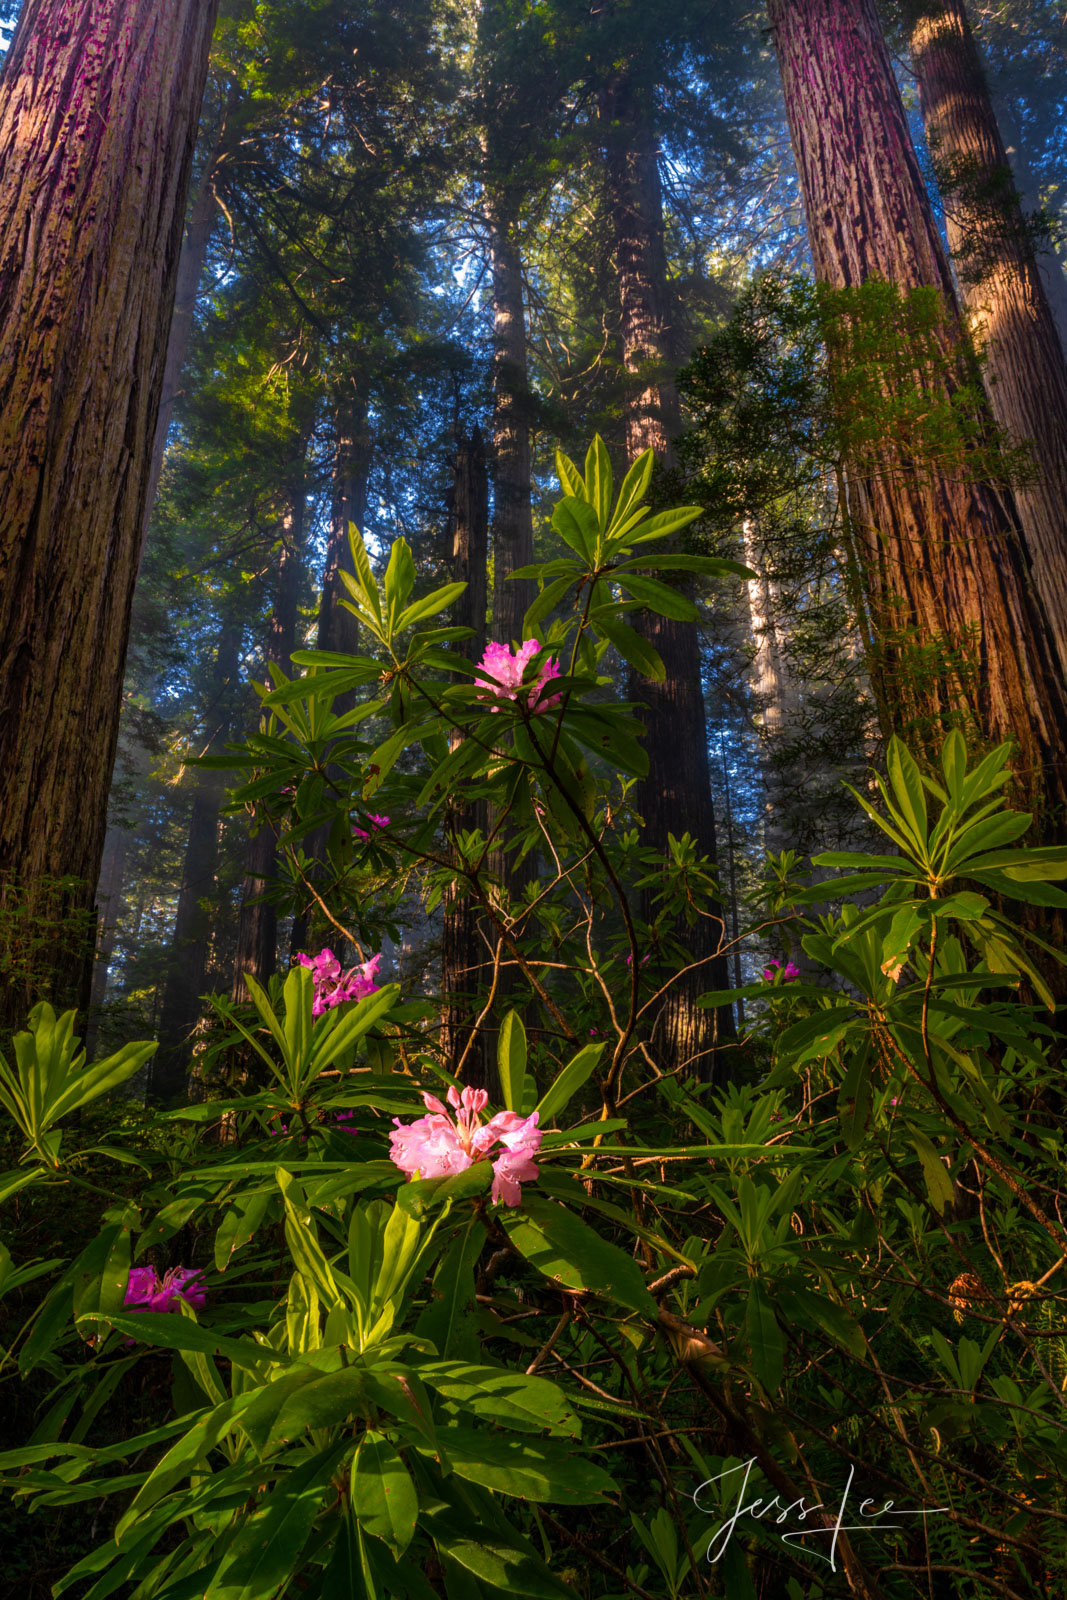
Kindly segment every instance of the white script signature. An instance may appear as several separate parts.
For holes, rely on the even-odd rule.
[[[708,1561],[717,1562],[724,1553],[741,1518],[751,1517],[759,1521],[767,1517],[779,1528],[791,1519],[802,1524],[817,1512],[826,1513],[811,1526],[782,1532],[782,1542],[797,1542],[817,1536],[830,1536],[829,1555],[820,1550],[812,1551],[836,1572],[836,1551],[840,1533],[900,1531],[900,1523],[891,1519],[924,1517],[944,1513],[948,1507],[896,1510],[894,1500],[888,1500],[881,1504],[870,1498],[862,1500],[856,1513],[861,1520],[852,1524],[845,1524],[846,1507],[856,1471],[852,1466],[833,1521],[824,1503],[808,1505],[803,1497],[784,1506],[778,1495],[768,1498],[760,1496],[745,1504],[745,1497],[749,1478],[756,1461],[754,1457],[703,1482],[692,1495],[694,1503],[700,1511],[720,1510],[719,1506],[702,1505],[700,1497],[703,1491],[737,1474],[743,1474],[734,1511],[716,1530],[709,1541],[706,1553]],[[771,1518],[776,1507],[779,1513]]]

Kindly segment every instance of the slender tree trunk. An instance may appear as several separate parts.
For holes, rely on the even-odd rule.
[[[469,439],[457,439],[452,522],[452,580],[469,585],[452,608],[455,625],[474,628],[475,636],[457,646],[469,659],[478,661],[484,652],[486,629],[488,532],[488,473],[484,443],[477,427]],[[475,1013],[475,993],[486,970],[486,955],[474,902],[458,885],[446,893],[442,935],[442,1046],[452,1071],[456,1070],[470,1040]],[[478,1086],[488,1086],[488,1060],[481,1037],[474,1042],[464,1068],[464,1081]],[[452,836],[484,825],[481,806],[457,806],[447,815],[446,826]]]
[[[748,609],[748,633],[754,648],[750,669],[750,683],[758,703],[760,760],[763,795],[763,849],[777,853],[789,847],[790,835],[787,810],[783,803],[780,768],[774,761],[776,746],[795,704],[795,688],[785,658],[779,622],[780,598],[777,585],[767,573],[765,555],[751,520],[743,524],[743,560],[758,575],[746,582]]]
[[[912,0],[911,52],[923,120],[945,206],[946,227],[957,270],[961,296],[986,359],[987,388],[995,420],[1014,443],[1029,443],[1037,478],[1016,488],[1015,497],[1036,586],[1053,632],[1063,672],[1067,677],[1067,366],[975,42],[962,0]]]
[[[647,107],[628,78],[620,77],[605,85],[600,97],[608,194],[615,258],[623,364],[630,381],[625,401],[626,451],[630,461],[651,447],[663,465],[672,465],[672,442],[681,422],[672,366],[674,339],[670,323],[657,147]],[[715,824],[708,764],[707,731],[698,635],[694,625],[645,613],[637,613],[633,623],[660,654],[667,672],[662,685],[632,674],[630,694],[647,705],[645,746],[651,765],[637,796],[648,844],[666,853],[669,834],[691,833],[701,853],[717,862]],[[718,1072],[716,1045],[734,1033],[730,1007],[708,1012],[694,1004],[701,993],[730,986],[726,958],[715,953],[723,939],[724,925],[718,918],[702,917],[692,930],[680,925],[676,932],[699,966],[673,985],[657,1020],[656,1042],[662,1059],[671,1067],[691,1062],[691,1069],[706,1078]]]
[[[249,971],[260,984],[265,984],[275,970],[277,959],[278,924],[276,907],[262,898],[275,871],[277,835],[267,818],[256,819],[259,825],[249,841],[244,892],[239,914],[232,994],[235,1002],[249,999],[244,976]],[[294,648],[305,539],[306,489],[302,471],[289,492],[289,506],[284,518],[280,553],[276,576],[275,599],[268,628],[266,660],[291,673],[290,657]]]
[[[1007,96],[998,93],[994,87],[992,100],[997,123],[1003,137],[1020,201],[1025,215],[1032,216],[1043,208],[1038,179],[1029,160],[1025,139],[1016,108]],[[1034,243],[1039,274],[1056,327],[1062,351],[1067,358],[1067,271],[1062,257],[1052,243],[1039,240]]]
[[[194,142],[217,0],[95,0],[91,7],[62,0],[26,0],[0,81],[0,877],[27,889],[38,880],[71,877],[81,886],[68,896],[72,911],[89,909],[99,870],[118,727],[123,671]],[[55,974],[54,995],[61,1003],[86,1001],[91,967],[82,957]]]
[[[509,575],[534,561],[531,496],[530,399],[526,354],[526,334],[521,259],[514,219],[503,195],[491,195],[487,207],[490,232],[494,334],[494,384],[492,434],[493,489],[492,545],[493,551],[493,592],[492,609],[494,638],[506,644],[523,640],[523,616],[536,595],[536,583],[530,579],[513,580]]]
[[[884,464],[867,456],[848,473],[849,510],[869,589],[875,646],[871,667],[879,702],[900,726],[937,743],[946,723],[974,720],[985,738],[1017,744],[1016,777],[1020,794],[1059,813],[1067,797],[1067,709],[1049,624],[1031,583],[1010,493],[895,454],[889,444]],[[872,0],[768,0],[817,277],[837,289],[880,277],[906,290],[933,286],[941,295],[943,365],[931,374],[908,373],[913,386],[925,381],[932,405],[951,403],[972,375],[959,358],[959,325],[954,290]]]
[[[100,875],[96,895],[96,943],[90,995],[90,1015],[87,1026],[86,1042],[91,1054],[98,1012],[106,1000],[108,971],[117,944],[118,920],[123,879],[131,835],[130,829],[110,825],[105,838]]]
[[[355,654],[359,649],[358,623],[355,615],[340,603],[348,596],[341,578],[342,571],[353,572],[349,541],[349,524],[354,525],[360,535],[364,534],[373,443],[368,427],[366,402],[338,403],[335,415],[335,446],[331,511],[318,622],[318,647],[323,650]]]
[[[317,625],[317,645],[320,650],[350,654],[359,652],[359,632],[357,618],[342,602],[349,598],[340,574],[353,571],[348,531],[352,524],[360,535],[364,532],[372,447],[365,404],[347,405],[337,407],[331,512]],[[306,950],[314,900],[311,895],[294,917],[290,946],[291,959]],[[328,829],[325,825],[306,838],[303,846],[308,859],[326,865]],[[336,697],[334,712],[342,715],[356,705],[355,691]]]
[[[179,898],[161,1010],[159,1049],[149,1068],[149,1099],[163,1103],[184,1093],[189,1066],[192,1035],[200,1017],[202,996],[207,987],[207,964],[214,917],[214,897],[219,854],[219,816],[225,789],[225,774],[219,769],[200,769],[196,775]],[[202,753],[219,754],[231,732],[232,692],[237,679],[241,631],[233,619],[223,623],[212,674],[212,718],[214,727]]]

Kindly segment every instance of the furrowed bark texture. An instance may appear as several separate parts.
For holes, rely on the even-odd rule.
[[[530,402],[526,355],[526,334],[521,260],[514,222],[503,199],[492,197],[487,208],[490,231],[494,333],[494,389],[492,431],[493,490],[492,540],[494,569],[492,610],[494,638],[505,644],[522,640],[524,614],[536,596],[536,583],[530,579],[511,580],[510,574],[533,561],[533,537],[531,503]]]
[[[250,998],[244,976],[249,971],[260,984],[265,984],[274,971],[277,960],[278,919],[275,905],[260,899],[274,874],[277,851],[277,835],[271,823],[263,818],[249,843],[245,872],[245,886],[239,914],[232,989],[233,1001],[242,1002]],[[283,523],[283,534],[276,576],[275,599],[268,630],[266,660],[291,675],[304,549],[306,513],[305,485],[302,473],[290,491],[290,504]],[[273,688],[273,681],[267,672],[265,681]]]
[[[995,420],[1014,443],[1029,442],[1037,474],[1036,482],[1019,484],[1014,493],[1035,582],[1053,632],[1063,673],[1067,677],[1067,366],[977,49],[961,0],[918,0],[909,39],[923,120],[945,204],[946,230],[956,264],[961,296],[986,359],[987,388]]]
[[[1039,179],[1032,164],[1016,106],[1009,97],[994,90],[992,98],[997,124],[1002,136],[1024,213],[1031,215],[1041,210],[1043,204]],[[1035,252],[1039,275],[1051,310],[1062,352],[1067,358],[1067,274],[1063,261],[1052,241],[1035,241]]]
[[[26,0],[0,79],[0,873],[23,883],[70,875],[85,886],[72,903],[88,907],[100,866],[129,623],[195,135],[217,0]],[[57,977],[57,995],[66,1002],[84,997],[89,971],[80,963]]]
[[[1054,814],[1052,827],[1059,826],[1067,793],[1067,707],[1048,621],[1033,587],[1010,493],[923,465],[913,470],[896,455],[882,471],[877,464],[848,474],[849,510],[866,570],[876,647],[870,669],[880,688],[879,702],[905,725],[917,708],[928,731],[975,716],[985,738],[1017,742],[1016,778],[1020,794]],[[953,334],[957,302],[872,0],[768,0],[817,278],[839,289],[879,277],[906,290],[933,285],[942,297],[948,334]],[[936,667],[921,678],[921,650],[941,646],[971,658],[973,685]],[[965,373],[931,380],[931,401],[945,401],[967,380]]]
[[[207,964],[215,914],[214,897],[218,867],[220,814],[227,778],[222,770],[197,768],[184,861],[159,1027],[160,1048],[149,1066],[148,1098],[160,1104],[177,1097],[185,1091],[194,1031],[201,1015],[201,998],[207,987]],[[237,679],[241,631],[233,621],[223,624],[212,674],[213,729],[201,753],[220,754],[231,734],[232,694]]]
[[[453,607],[454,625],[474,628],[475,636],[455,646],[474,662],[484,654],[486,638],[488,527],[488,471],[484,443],[477,427],[469,439],[457,439],[452,516],[452,580],[469,585]],[[455,1071],[471,1036],[471,1026],[476,1014],[474,996],[487,970],[485,946],[481,938],[475,901],[453,888],[445,894],[442,939],[442,1046],[451,1070]],[[477,1039],[468,1057],[463,1079],[474,1086],[487,1086],[488,1062],[482,1039]],[[452,833],[484,826],[481,806],[457,806],[446,820]]]
[[[623,364],[632,381],[625,402],[626,452],[630,461],[650,447],[665,466],[672,463],[672,440],[680,425],[679,401],[671,372],[672,346],[657,146],[646,108],[626,77],[607,84],[600,98],[618,297]],[[633,615],[633,624],[661,655],[666,671],[662,685],[632,673],[630,695],[647,706],[645,747],[651,764],[637,795],[648,844],[666,853],[668,833],[691,833],[702,853],[716,863],[715,823],[708,767],[707,732],[698,636],[694,625],[644,612]],[[692,1070],[707,1078],[716,1070],[716,1044],[733,1033],[733,1018],[729,1006],[712,1013],[693,1004],[700,993],[730,986],[726,958],[714,953],[722,942],[723,924],[705,916],[691,929],[680,925],[675,932],[700,966],[673,985],[656,1021],[655,1044],[664,1062],[672,1067],[690,1062]]]

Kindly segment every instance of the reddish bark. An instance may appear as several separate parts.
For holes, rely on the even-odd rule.
[[[986,359],[987,386],[994,418],[1013,442],[1028,442],[1036,470],[1035,481],[1020,484],[1014,493],[1033,573],[1058,649],[1062,672],[1067,675],[1067,365],[990,96],[976,44],[961,0],[918,0],[913,9],[911,52],[924,124],[942,192],[949,243],[956,261],[961,296]]]
[[[679,428],[679,401],[672,373],[675,340],[670,318],[657,147],[648,108],[627,77],[612,80],[600,93],[623,363],[631,382],[625,400],[626,451],[631,460],[650,447],[665,466],[672,463],[672,440]],[[701,853],[716,862],[715,822],[708,766],[707,731],[698,636],[694,625],[644,612],[633,617],[634,624],[661,656],[666,670],[663,684],[632,674],[631,697],[644,703],[649,774],[640,786],[638,800],[648,844],[666,853],[668,834],[691,833]],[[715,1070],[716,1044],[734,1031],[730,1007],[710,1012],[694,1005],[700,993],[730,986],[726,958],[715,953],[722,939],[723,923],[703,916],[693,929],[680,924],[675,933],[700,965],[672,987],[656,1022],[656,1041],[663,1061],[709,1075]]]
[[[948,722],[976,719],[985,738],[1016,742],[1018,792],[1061,816],[1067,797],[1067,706],[1048,623],[1031,581],[1011,493],[925,463],[909,462],[887,445],[884,466],[866,459],[848,473],[849,512],[864,568],[876,645],[871,667],[879,700],[890,722],[925,726],[932,743]],[[947,370],[928,380],[931,403],[949,401],[971,377],[965,368],[951,369],[960,328],[954,289],[872,0],[768,0],[817,278],[839,289],[879,277],[906,290],[933,286],[941,295]],[[920,677],[921,653],[929,652],[930,669]],[[967,657],[967,671],[961,675],[950,663]],[[942,671],[937,652],[950,664]]]
[[[95,0],[91,7],[64,0],[26,0],[0,81],[0,877],[25,884],[70,875],[82,885],[72,904],[88,907],[100,866],[129,624],[198,115],[217,0]],[[80,963],[57,975],[59,999],[83,999],[89,971]]]

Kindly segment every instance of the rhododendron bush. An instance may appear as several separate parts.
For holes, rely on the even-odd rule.
[[[1065,1561],[1064,1337],[1056,1299],[1067,1245],[1048,941],[1015,925],[1011,904],[1061,914],[1067,851],[1021,845],[1029,820],[1006,805],[1007,749],[972,755],[956,732],[928,772],[895,740],[863,806],[887,853],[822,856],[815,885],[773,859],[747,931],[754,982],[701,998],[716,1015],[745,1000],[741,1034],[669,1059],[656,1026],[666,991],[691,960],[678,938],[686,916],[722,920],[713,874],[681,827],[664,858],[644,849],[632,781],[643,773],[641,708],[615,696],[618,658],[653,676],[663,667],[625,614],[647,607],[681,619],[695,610],[659,573],[724,572],[726,564],[660,544],[696,512],[647,509],[652,458],[641,458],[616,493],[599,440],[581,471],[560,457],[559,555],[540,565],[525,637],[464,654],[468,630],[430,623],[457,598],[456,584],[416,597],[412,556],[399,538],[380,579],[357,535],[347,590],[373,654],[300,653],[263,698],[264,724],[219,763],[243,768],[232,804],[256,806],[279,837],[278,906],[311,916],[305,951],[245,1005],[215,996],[203,1098],[167,1111],[140,1143],[78,1141],[81,1112],[132,1081],[154,1047],[137,1044],[90,1066],[67,1017],[39,1004],[0,1070],[0,1100],[19,1153],[0,1183],[4,1204],[92,1208],[100,1227],[69,1261],[0,1258],[0,1289],[13,1303],[1,1380],[39,1384],[43,1402],[32,1439],[4,1441],[2,1483],[43,1514],[84,1501],[100,1506],[98,1546],[59,1581],[56,1592],[150,1600],[479,1596],[911,1595],[949,1592],[980,1544],[995,1593],[1054,1592]],[[473,906],[482,955],[461,1029],[456,995],[390,979],[382,942],[406,896],[448,917]],[[915,1511],[878,1534],[838,1510],[853,1479],[857,1496]],[[118,1386],[145,1396],[144,1426],[110,1438],[104,1418]],[[735,1517],[743,1478],[745,1505],[779,1503],[775,1518]],[[783,1531],[779,1512],[807,1505],[803,1520]]]

